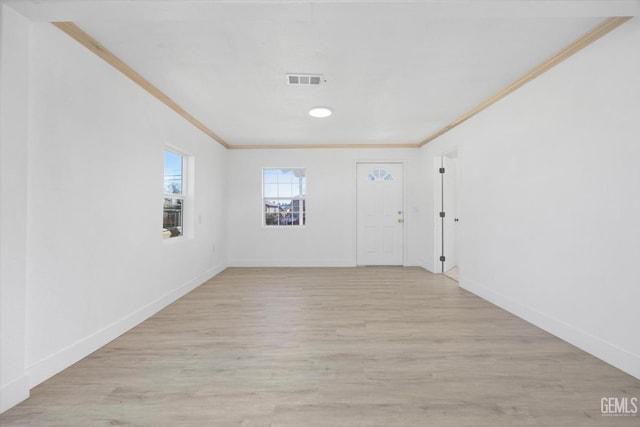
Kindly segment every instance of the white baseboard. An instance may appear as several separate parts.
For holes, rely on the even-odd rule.
[[[229,267],[354,267],[356,266],[355,262],[340,259],[332,260],[302,260],[298,259],[282,260],[250,259],[242,259],[240,260],[233,260],[229,261]]]
[[[19,378],[7,384],[3,385],[0,389],[0,414],[28,398],[30,393],[29,380],[28,375],[24,375]]]
[[[640,379],[640,355],[633,354],[626,350],[599,337],[577,328],[549,315],[496,292],[480,284],[464,278],[460,283],[461,287],[511,313],[573,345],[619,369],[635,377]]]
[[[432,270],[424,264],[420,264],[415,266],[420,267],[426,271],[432,274],[441,274]]]
[[[224,270],[227,265],[219,265],[204,272],[198,276],[181,285],[172,291],[160,297],[130,314],[118,320],[96,332],[74,343],[27,368],[29,388],[32,388],[75,363],[139,324],[145,320]]]

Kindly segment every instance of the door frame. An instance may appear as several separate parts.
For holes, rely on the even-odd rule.
[[[445,274],[442,270],[442,263],[439,258],[442,254],[443,243],[442,221],[439,215],[442,205],[442,178],[439,169],[442,164],[442,158],[455,153],[456,162],[459,158],[459,150],[457,146],[435,155],[433,159],[434,173],[434,207],[433,211],[434,219],[434,238],[433,242],[434,256],[434,272],[438,274]],[[460,204],[459,179],[456,180],[456,196],[458,200],[458,208]],[[458,266],[460,263],[460,253],[459,244],[456,247]],[[458,233],[460,228],[458,224]],[[457,177],[459,178],[459,172]],[[458,238],[458,242],[461,240]]]
[[[358,262],[358,202],[358,178],[357,173],[359,164],[400,164],[402,167],[402,207],[404,223],[402,229],[402,266],[406,266],[407,246],[407,221],[408,217],[406,196],[408,183],[406,178],[407,160],[355,160],[353,163],[353,171],[352,171],[354,190],[353,203],[353,220],[354,228],[353,233],[354,243],[353,248],[354,266],[362,266]]]

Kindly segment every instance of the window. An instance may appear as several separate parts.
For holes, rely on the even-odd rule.
[[[306,223],[306,171],[302,168],[265,168],[263,171],[263,214],[265,226],[304,226]]]
[[[386,181],[393,181],[393,175],[384,169],[380,168],[378,168],[373,170],[368,174],[367,179],[369,182]]]
[[[163,239],[181,236],[183,232],[184,202],[185,198],[185,159],[182,155],[170,150],[165,150],[164,155],[164,193],[163,216]]]

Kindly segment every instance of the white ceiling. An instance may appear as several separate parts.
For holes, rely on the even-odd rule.
[[[638,15],[640,1],[482,1],[268,1],[60,1],[8,1],[12,7],[35,21],[72,21],[232,145],[295,144],[393,144],[418,143],[434,133],[574,41],[611,15]],[[285,77],[287,73],[322,74],[327,81],[320,86],[288,86]],[[320,105],[332,107],[334,115],[326,120],[308,117],[309,108]]]

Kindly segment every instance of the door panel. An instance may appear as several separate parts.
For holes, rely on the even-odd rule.
[[[403,207],[403,165],[398,163],[357,163],[357,265],[403,265],[403,228],[404,224]]]
[[[445,259],[443,266],[443,272],[446,272],[453,268],[457,265],[457,227],[458,223],[456,220],[458,214],[457,211],[457,159],[443,156],[443,165],[445,172],[442,177],[443,178],[442,199],[443,205],[442,209],[445,213],[445,217],[443,223],[443,247]]]

